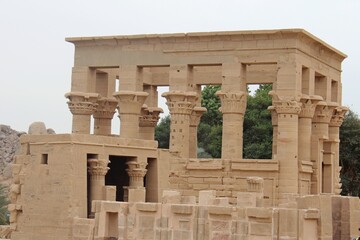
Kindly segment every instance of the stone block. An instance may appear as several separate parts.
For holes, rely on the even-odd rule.
[[[155,203],[136,203],[135,205],[137,210],[143,212],[154,212],[158,211],[159,204]]]
[[[177,204],[181,202],[181,197],[180,192],[176,191],[164,190],[163,192],[162,199],[162,203],[173,203]]]
[[[188,215],[193,213],[193,206],[189,205],[177,204],[173,204],[175,205],[171,205],[171,211],[174,213],[179,214]]]
[[[216,191],[212,190],[204,190],[199,192],[199,205],[204,206],[211,205],[216,196]]]

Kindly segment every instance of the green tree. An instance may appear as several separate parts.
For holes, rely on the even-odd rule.
[[[170,130],[170,121],[171,123],[170,115],[169,115],[164,118],[161,119],[160,123],[156,126],[155,131],[155,140],[159,141],[158,142],[158,147],[167,149],[169,148]]]
[[[360,120],[358,115],[350,110],[345,116],[342,126],[340,128],[340,164],[342,167],[340,175],[342,183],[342,190],[341,194],[344,195],[360,196]]]
[[[260,85],[259,89],[256,90],[254,95],[249,95],[247,99],[247,108],[244,121],[244,158],[270,159],[272,154],[272,135],[271,114],[267,109],[271,104],[271,98],[268,94],[271,89],[271,85]],[[222,114],[218,111],[221,106],[221,100],[214,94],[221,89],[221,86],[207,86],[203,89],[202,94],[201,105],[207,108],[207,112],[204,113],[198,127],[198,147],[202,149],[197,157],[208,157],[219,158],[221,157],[222,135]],[[170,118],[168,115],[166,118],[162,119],[156,128],[155,139],[159,141],[159,148],[169,148],[170,122]]]
[[[5,193],[5,187],[1,185],[0,186],[0,225],[5,225],[9,224],[8,214],[9,214],[7,207],[8,203],[9,203],[7,197]]]
[[[260,85],[258,89],[256,90],[254,95],[248,95],[247,100],[247,108],[245,113],[244,122],[243,142],[244,141],[243,157],[249,159],[272,159],[272,142],[273,132],[271,120],[271,113],[267,108],[272,104],[272,100],[268,93],[272,90],[272,85]]]

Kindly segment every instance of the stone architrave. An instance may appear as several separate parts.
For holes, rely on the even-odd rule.
[[[221,99],[221,106],[220,110],[223,115],[223,121],[222,144],[222,158],[225,159],[242,159],[243,151],[243,128],[244,116],[246,108],[247,93],[242,91],[232,92],[225,92],[219,91],[215,94]]]
[[[190,157],[189,153],[190,121],[190,116],[195,106],[197,98],[197,94],[195,92],[173,91],[162,93],[162,96],[167,99],[167,105],[169,109],[171,115],[170,140],[170,144],[169,148],[170,152],[178,152],[181,157],[186,158]]]
[[[91,201],[96,200],[104,200],[104,192],[103,192],[105,185],[105,176],[109,169],[108,164],[110,161],[106,159],[88,159],[88,170],[90,177],[90,197]]]
[[[105,98],[101,97],[97,102],[97,106],[95,110],[93,115],[94,119],[94,134],[97,135],[111,135],[111,122],[117,106],[118,102],[116,99],[112,98]]]
[[[119,115],[121,124],[120,125],[120,136],[124,138],[135,138],[135,139],[139,138],[139,120],[142,107],[148,95],[149,94],[145,92],[125,91],[114,92],[113,96],[117,99],[119,108]]]
[[[198,125],[199,125],[202,114],[208,110],[204,107],[194,107],[194,108],[190,116],[190,133],[189,142],[190,140],[189,148],[190,146],[189,152],[189,156],[192,158],[196,158],[197,156],[197,133]]]
[[[90,132],[90,126],[91,116],[94,112],[97,106],[97,101],[99,97],[99,94],[95,93],[72,92],[68,93],[64,96],[70,100],[67,103],[70,110],[73,116],[72,123],[72,133],[89,134]]]
[[[156,107],[148,107],[144,104],[141,110],[141,113],[139,121],[140,133],[140,137],[141,139],[150,140],[154,140],[155,128],[159,119],[160,119],[159,114],[163,112],[162,108]]]
[[[277,114],[278,125],[277,138],[277,151],[276,158],[279,162],[279,203],[286,202],[288,198],[292,198],[298,194],[298,177],[299,173],[298,169],[298,116],[301,110],[301,104],[292,97],[279,97],[274,91],[270,91],[269,95],[271,95],[273,99],[273,107]]]

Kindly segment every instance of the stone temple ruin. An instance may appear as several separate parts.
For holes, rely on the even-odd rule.
[[[341,63],[347,56],[302,29],[174,34],[67,38],[75,47],[75,59],[72,75],[71,90],[66,96],[72,117],[72,134],[24,135],[21,139],[21,153],[16,156],[13,168],[13,183],[11,187],[10,222],[13,240],[94,240],[117,239],[197,240],[284,239],[348,239],[359,235],[360,219],[360,203],[357,197],[340,197],[341,185],[339,177],[339,129],[347,108],[341,105]],[[273,144],[272,159],[242,159],[243,122],[246,106],[247,84],[272,84],[272,106]],[[218,159],[197,159],[197,126],[204,109],[200,104],[201,85],[222,85],[221,90],[217,94],[221,100],[223,119],[222,158]],[[162,110],[158,105],[158,86],[169,86],[169,91],[164,93],[171,116],[170,149],[158,149],[154,136],[154,130]],[[120,135],[111,135],[111,122],[117,108],[120,116]]]

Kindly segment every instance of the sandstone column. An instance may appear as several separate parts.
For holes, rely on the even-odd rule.
[[[88,171],[90,175],[90,196],[91,202],[94,200],[103,200],[104,196],[105,176],[106,174],[109,169],[107,166],[109,162],[109,160],[103,159],[88,159]]]
[[[72,133],[90,134],[90,128],[91,116],[95,110],[97,106],[97,100],[99,96],[98,94],[94,93],[72,92],[65,94],[65,97],[69,99],[67,103],[72,114],[73,114],[72,125]]]
[[[277,152],[276,158],[279,162],[279,187],[278,185],[279,193],[279,203],[285,203],[294,200],[298,193],[298,173],[299,175],[298,166],[298,115],[301,109],[299,102],[295,101],[294,99],[277,96],[272,90],[269,94],[273,96],[273,105],[275,110],[278,115]]]
[[[244,116],[246,108],[246,102],[247,94],[244,92],[227,92],[219,91],[215,94],[220,97],[221,103],[221,111],[223,115],[223,121],[222,144],[222,155],[221,155],[223,159],[234,159],[232,158],[242,159],[243,151],[243,126]]]
[[[111,135],[111,122],[116,108],[118,103],[116,99],[110,98],[100,98],[97,102],[97,106],[95,110],[93,115],[94,119],[94,134],[97,135]]]
[[[197,141],[197,133],[198,125],[199,125],[202,114],[207,111],[206,108],[202,107],[194,107],[194,108],[190,116],[190,131],[189,136],[190,134],[189,141],[190,141],[189,146],[190,147],[189,152],[189,157],[192,158],[197,158],[197,150],[198,146]]]
[[[128,167],[127,172],[129,176],[129,186],[123,190],[128,191],[128,201],[131,202],[145,202],[145,198],[146,194],[144,184],[144,178],[146,174],[147,170],[146,167],[147,163],[139,163],[135,161],[131,161],[127,162]]]
[[[159,114],[163,112],[164,111],[160,108],[156,107],[148,107],[146,106],[142,108],[141,113],[139,124],[140,130],[140,139],[150,140],[154,140],[155,128],[159,119]]]
[[[246,90],[246,65],[238,62],[232,63],[222,63],[222,83],[221,90],[215,94],[221,99],[221,106],[220,110],[223,115],[222,151],[222,158],[233,159],[242,159],[243,151],[243,123],[246,106],[247,95]]]
[[[311,159],[311,137],[312,119],[314,116],[316,105],[316,104],[323,99],[319,96],[310,97],[305,95],[300,99],[301,109],[299,116],[299,161],[310,161]]]
[[[189,153],[190,121],[190,116],[194,108],[197,97],[195,92],[174,91],[170,91],[162,94],[167,100],[167,105],[169,109],[171,116],[170,142],[169,151],[179,153],[179,156],[185,158],[189,158]]]
[[[119,108],[120,126],[120,136],[124,138],[139,138],[139,119],[141,111],[142,105],[144,104],[145,100],[149,93],[142,92],[128,91],[118,91],[112,95],[117,99]]]
[[[339,134],[340,126],[342,125],[344,118],[345,113],[349,110],[345,107],[337,107],[334,112],[330,121],[329,126],[329,139],[332,143],[332,148],[334,152],[334,180],[333,187],[334,185],[333,193],[338,194],[340,194],[341,191],[340,174],[341,167],[339,165],[339,146],[340,138]]]
[[[312,123],[312,119],[314,115],[316,106],[317,103],[323,99],[319,96],[311,96],[303,95],[301,99],[300,98],[301,111],[299,115],[299,121],[298,144],[298,155],[299,171],[302,172],[311,162],[311,143]],[[304,177],[302,174],[311,174],[309,173],[299,173],[299,194],[310,194],[310,190],[307,181],[304,185],[302,188],[302,182],[301,182]]]
[[[323,171],[329,168],[329,167],[327,162],[323,167],[324,162],[323,159],[324,153],[323,155],[324,149],[324,140],[327,140],[329,136],[329,124],[333,114],[334,108],[335,110],[336,105],[332,105],[332,104],[322,101],[317,104],[315,111],[314,117],[312,120],[312,135],[311,156],[311,160],[315,163],[313,164],[314,172],[312,176],[311,194],[319,194],[323,192]],[[327,183],[325,188],[329,187]]]
[[[277,148],[277,144],[278,126],[278,115],[276,111],[274,106],[269,106],[268,109],[271,113],[272,125],[273,129],[273,133],[272,154],[272,159],[276,159]]]

